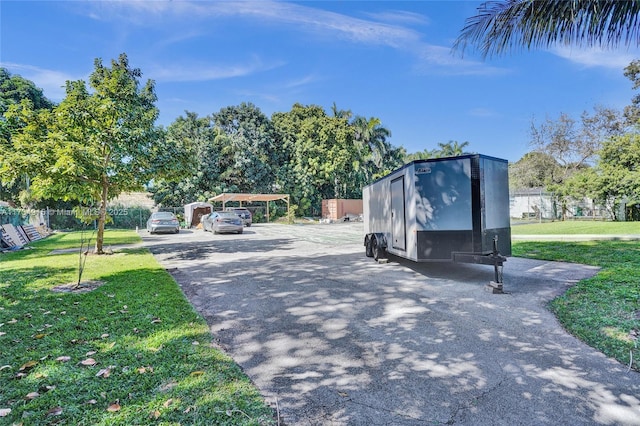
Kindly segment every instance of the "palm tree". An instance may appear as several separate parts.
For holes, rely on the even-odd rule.
[[[355,135],[354,139],[359,147],[368,147],[371,156],[369,159],[376,167],[381,168],[384,160],[391,147],[387,139],[391,134],[390,130],[381,125],[381,119],[373,117],[368,119],[357,115],[351,123],[355,131]]]
[[[450,141],[446,143],[438,143],[439,148],[440,148],[437,152],[437,157],[446,157],[459,156],[469,154],[463,150],[469,145],[469,142],[467,141],[460,143],[457,141]]]
[[[485,2],[478,7],[478,14],[467,19],[461,33],[454,43],[453,49],[462,52],[470,45],[475,45],[485,58],[494,55],[500,55],[513,48],[523,47],[527,49],[552,46],[558,44],[568,45],[572,44],[581,47],[617,47],[622,41],[627,46],[640,46],[640,1],[636,0],[623,1],[619,0],[503,0]]]

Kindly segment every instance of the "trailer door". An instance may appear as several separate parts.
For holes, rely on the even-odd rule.
[[[406,250],[405,202],[404,189],[404,175],[391,182],[391,209],[392,231],[392,247],[401,250]]]

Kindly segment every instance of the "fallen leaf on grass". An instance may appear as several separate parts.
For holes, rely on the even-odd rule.
[[[37,392],[29,392],[25,397],[26,399],[31,400],[32,400],[40,396],[41,395]]]
[[[32,368],[39,363],[36,361],[31,360],[24,364],[19,368],[20,371],[24,371]]]
[[[93,405],[97,403],[98,402],[94,399],[92,399],[88,401],[85,403]]]
[[[100,377],[107,378],[110,376],[111,371],[111,367],[109,367],[107,368],[101,369],[96,375],[96,377]]]
[[[120,402],[116,402],[108,406],[107,411],[110,412],[116,412],[120,410],[121,408],[121,407],[119,403]]]
[[[192,371],[194,372],[190,373],[190,376],[195,377],[196,377],[200,376],[204,374],[204,371]]]
[[[159,410],[155,410],[151,412],[150,411],[149,418],[157,420],[160,416],[161,414]]]
[[[96,354],[98,352],[96,351],[90,351],[86,353],[86,356],[89,357],[92,355]]]
[[[173,403],[173,399],[171,398],[164,402],[162,407],[167,408]]]
[[[344,397],[348,397],[348,394],[344,392],[338,392],[339,396]]]
[[[47,415],[50,416],[54,416],[61,415],[63,411],[63,408],[61,407],[55,407],[47,411]]]
[[[69,356],[61,356],[57,358],[56,357],[56,361],[61,362],[66,362],[70,360],[72,358]]]
[[[179,385],[178,384],[176,381],[171,381],[160,386],[159,389],[162,391],[167,391]]]
[[[4,365],[0,367],[0,371],[4,370],[5,369],[10,369],[11,367],[11,365]]]
[[[8,416],[11,412],[12,410],[9,408],[0,408],[0,417],[4,417]]]
[[[157,323],[161,323],[162,321],[161,319],[157,318],[154,319],[150,322],[153,324]]]
[[[103,339],[109,337],[109,334],[105,333],[101,335],[101,339],[102,337]]]
[[[10,324],[14,324],[18,322],[17,319],[14,318],[12,319],[6,323]]]
[[[0,336],[6,335],[6,333],[4,332],[0,332]]]
[[[34,339],[41,339],[45,337],[47,335],[43,333],[40,333],[33,336]]]
[[[97,362],[92,358],[88,358],[78,363],[84,366],[93,366],[97,364]]]

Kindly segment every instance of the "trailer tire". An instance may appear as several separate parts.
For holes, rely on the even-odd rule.
[[[372,252],[373,256],[376,261],[378,260],[386,257],[386,251],[384,247],[379,244],[378,239],[378,238],[374,236],[371,240]]]
[[[365,253],[366,257],[374,257],[372,245],[372,241],[374,238],[370,236],[367,236],[365,239]]]

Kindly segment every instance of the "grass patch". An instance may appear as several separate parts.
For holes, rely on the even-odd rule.
[[[573,262],[597,266],[603,268],[595,277],[581,281],[570,289],[563,295],[550,302],[549,306],[566,330],[591,346],[627,365],[631,365],[633,369],[640,371],[640,349],[637,341],[640,336],[640,244],[636,241],[543,242],[514,241],[512,249],[513,256],[549,260]],[[613,233],[608,230],[604,233]]]
[[[102,281],[104,285],[86,294],[51,292],[53,287],[77,280],[78,253],[49,255],[50,250],[80,246],[80,233],[62,233],[32,244],[33,249],[0,255],[0,396],[0,421],[4,424],[140,425],[144,424],[189,425],[253,425],[274,424],[273,413],[247,377],[231,359],[211,346],[211,336],[204,320],[190,305],[173,279],[145,249],[123,249],[112,255],[90,256],[82,279]],[[107,231],[104,246],[141,241],[133,231]]]
[[[640,234],[640,222],[583,221],[558,221],[554,222],[547,222],[532,224],[515,225],[510,228],[513,235],[548,235],[567,234],[571,235],[582,234]]]

